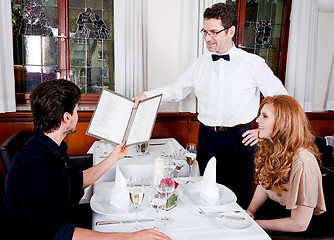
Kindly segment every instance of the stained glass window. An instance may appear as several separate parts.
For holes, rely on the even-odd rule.
[[[242,42],[236,42],[237,46],[247,51],[258,55],[264,58],[267,63],[276,75],[278,75],[279,66],[281,35],[284,4],[284,0],[239,0],[245,4],[245,19],[239,19],[239,27],[244,24],[244,28]],[[237,8],[237,0],[227,0],[226,2]]]
[[[275,74],[277,74],[279,61],[280,49],[281,32],[282,24],[283,10],[284,0],[247,0],[246,3],[245,26],[244,31],[244,49],[249,52],[257,54],[264,58]]]
[[[70,17],[69,27],[70,31],[69,35],[70,51],[70,67],[73,81],[78,85],[83,93],[90,94],[99,94],[104,87],[114,90],[114,86],[113,35],[113,20],[112,1],[103,0],[91,1],[90,0],[84,1],[73,0],[69,2],[70,4],[69,13]]]
[[[16,88],[16,93],[30,93],[32,89],[42,82],[59,77],[59,66],[65,64],[69,79],[77,84],[84,94],[99,94],[104,86],[114,91],[114,69],[113,46],[113,0],[11,0],[12,4],[12,18],[14,53],[14,64]],[[69,18],[64,20],[69,30],[68,36],[62,39],[60,32],[65,32],[59,29],[59,20],[58,16],[61,11],[68,11]],[[60,40],[69,42],[67,49],[61,51],[59,47]],[[68,6],[68,9],[58,6],[61,2],[63,6]],[[68,61],[65,59],[68,52],[69,54]]]
[[[20,1],[12,1],[13,40],[14,48],[14,63],[16,86],[16,92],[21,93],[29,92],[41,82],[56,78],[56,73],[55,71],[58,67],[58,40],[57,36],[58,26],[58,19],[57,14],[58,10],[57,3],[53,0],[48,1],[46,0],[24,0]]]

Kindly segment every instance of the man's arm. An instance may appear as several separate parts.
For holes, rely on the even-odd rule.
[[[83,188],[85,188],[89,186],[98,180],[114,163],[120,159],[124,158],[129,148],[130,147],[124,147],[125,143],[125,141],[121,144],[116,146],[110,155],[98,164],[90,168],[83,171]]]
[[[273,72],[263,59],[259,59],[255,65],[252,74],[253,78],[256,82],[259,89],[263,95],[264,97],[277,95],[281,94],[284,95],[288,95],[288,93],[286,89],[283,85],[281,80],[275,76]]]
[[[170,240],[170,238],[164,234],[158,231],[151,229],[142,230],[137,232],[125,233],[110,233],[98,232],[86,229],[80,228],[75,228],[72,239],[75,240],[84,240],[89,239],[89,240],[93,239],[96,240],[103,239],[124,240],[159,240],[157,239],[164,240]]]
[[[196,65],[194,60],[193,63],[188,67],[186,71],[181,74],[177,79],[170,83],[162,87],[157,88],[153,90],[146,91],[139,94],[132,99],[135,101],[133,108],[137,108],[139,101],[146,99],[159,94],[162,94],[161,104],[169,103],[174,100],[174,101],[178,102],[183,99],[187,97],[193,90],[194,86],[194,82],[197,76]]]

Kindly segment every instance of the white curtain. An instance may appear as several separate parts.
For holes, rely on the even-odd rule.
[[[316,64],[317,33],[318,19],[318,0],[293,0],[292,3],[290,19],[289,44],[287,60],[286,78],[285,85],[289,94],[297,99],[305,111],[313,111],[314,88]]]
[[[9,112],[16,112],[15,91],[14,73],[13,58],[12,32],[11,4],[11,0],[1,0],[0,3],[0,57],[0,113]]]
[[[131,98],[147,89],[147,0],[114,0],[114,38],[115,60],[115,91],[128,97]]]
[[[325,109],[326,110],[334,111],[334,52],[333,55],[331,70],[330,74],[329,85],[327,95],[327,97]]]
[[[191,62],[206,51],[207,51],[206,45],[200,32],[203,26],[203,13],[206,8],[211,6],[215,3],[220,2],[227,2],[224,0],[196,0],[198,1],[190,0],[183,0],[181,3],[181,7],[180,28],[179,51],[179,60],[178,69],[179,75],[184,72]],[[195,95],[192,92],[190,95],[179,103],[179,112],[190,112],[195,113],[197,112],[196,99]]]

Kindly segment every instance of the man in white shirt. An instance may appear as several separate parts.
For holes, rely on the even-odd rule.
[[[287,94],[286,89],[261,57],[236,48],[232,39],[236,31],[237,15],[233,7],[224,3],[218,3],[205,10],[203,27],[201,31],[210,53],[205,54],[195,59],[185,72],[172,83],[164,87],[138,94],[134,99],[136,108],[139,101],[151,96],[162,93],[162,104],[173,100],[179,101],[185,98],[193,90],[198,100],[200,128],[198,136],[198,153],[197,157],[201,172],[203,172],[209,159],[214,155],[217,160],[217,182],[225,185],[233,190],[237,195],[239,200],[244,199],[246,207],[250,201],[243,196],[250,194],[252,185],[254,145],[257,141],[257,130],[251,130],[250,123],[257,115],[260,99],[260,91],[264,96],[280,94]]]

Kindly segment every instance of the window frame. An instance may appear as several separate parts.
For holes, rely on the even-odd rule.
[[[59,50],[58,58],[59,70],[60,78],[67,79],[69,80],[70,57],[69,44],[69,0],[58,0],[58,36],[65,36],[63,37],[59,37],[58,46]],[[291,6],[292,0],[285,0],[284,3],[280,47],[281,50],[279,58],[279,62],[278,77],[284,85],[285,81],[286,64],[288,47],[289,30],[290,22],[290,18]],[[236,34],[235,38],[235,42],[236,46],[243,46],[244,32],[245,19],[246,7],[246,0],[236,0],[236,9],[238,16],[238,25]],[[85,104],[89,104],[96,105],[100,95],[98,94],[82,94],[81,98],[80,103]],[[17,103],[25,104],[29,103],[29,93],[16,93],[16,99]]]
[[[292,0],[284,0],[282,23],[281,35],[280,46],[279,67],[277,76],[282,82],[284,86],[285,80],[286,64],[288,47],[289,31],[290,21],[290,16]],[[243,46],[244,34],[245,23],[246,7],[246,0],[236,0],[236,9],[238,16],[238,25],[236,35],[236,46]]]

